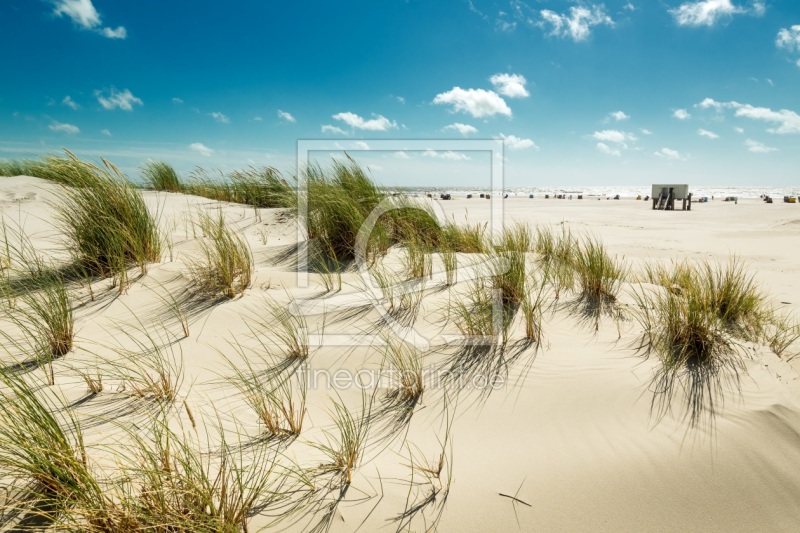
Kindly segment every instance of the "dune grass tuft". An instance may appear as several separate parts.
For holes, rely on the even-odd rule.
[[[765,332],[764,337],[770,348],[776,355],[790,359],[794,358],[800,351],[789,352],[789,350],[800,338],[800,324],[794,317],[787,313],[783,313],[775,311],[769,319],[767,329]]]
[[[69,174],[68,186],[64,186],[61,201],[54,204],[70,249],[77,263],[83,266],[95,275],[119,277],[121,291],[125,288],[128,267],[135,264],[144,274],[148,263],[160,261],[161,243],[157,221],[149,211],[140,193],[113,164],[103,159],[103,167],[80,161],[67,151],[71,159],[59,160],[65,174]]]
[[[261,322],[260,326],[266,331],[270,331],[277,339],[282,346],[287,357],[302,360],[308,359],[309,349],[308,326],[305,318],[292,296],[286,304],[282,304],[273,299],[265,300],[267,310],[271,317],[269,323]]]
[[[153,190],[171,192],[182,192],[184,188],[177,173],[172,166],[167,163],[159,161],[149,161],[141,169],[142,176],[146,187]]]
[[[3,510],[12,509],[26,511],[29,516],[51,523],[88,501],[102,500],[102,490],[89,467],[80,424],[70,410],[66,410],[53,398],[36,390],[19,376],[0,373],[0,382],[4,389],[0,403],[0,470],[4,475],[3,485],[6,490],[6,499],[2,503]]]
[[[424,392],[422,357],[414,346],[401,341],[387,340],[384,358],[384,363],[390,368],[391,383],[392,389],[389,393],[391,398],[396,399],[399,403],[414,405],[421,399]]]
[[[442,227],[440,241],[445,248],[456,252],[467,253],[484,253],[488,251],[490,246],[488,241],[487,232],[488,223],[471,225],[467,224],[463,225],[458,225],[450,221]]]
[[[573,266],[581,293],[580,298],[584,305],[586,314],[594,318],[595,322],[595,330],[599,329],[600,314],[604,311],[610,311],[614,308],[622,286],[622,282],[626,279],[627,271],[622,261],[610,255],[601,241],[592,237],[587,237],[579,244],[574,256]]]
[[[32,353],[35,361],[46,369],[50,386],[54,384],[53,360],[64,356],[72,349],[75,332],[72,299],[62,277],[52,272],[47,275],[47,280],[39,279],[35,290],[25,291],[15,299],[13,308],[0,307],[0,318],[5,318],[16,332],[0,331],[0,339],[4,339],[5,349],[15,348],[18,356],[24,356]]]
[[[296,186],[285,179],[278,170],[272,167],[265,167],[261,168],[251,167],[245,170],[238,170],[229,174],[231,197],[230,201],[248,205],[258,208],[296,208],[297,202]]]
[[[339,480],[341,485],[349,485],[352,481],[353,473],[363,458],[370,426],[370,420],[369,413],[371,405],[365,395],[362,399],[362,409],[359,415],[352,414],[345,405],[337,401],[333,402],[334,408],[333,417],[336,427],[336,434],[325,431],[326,443],[312,443],[313,446],[325,454],[330,462],[320,465],[319,470],[324,473],[334,473]]]
[[[549,271],[547,266],[543,266],[532,271],[529,275],[526,281],[526,293],[524,298],[522,299],[520,307],[523,314],[525,329],[525,338],[529,341],[537,345],[541,344],[543,336],[543,311],[545,296],[545,292],[549,278]]]
[[[466,294],[448,306],[450,316],[454,317],[454,321],[460,333],[473,342],[493,344],[501,340],[505,344],[513,316],[504,308],[501,291],[493,288],[485,278],[481,277],[470,282]]]
[[[738,389],[739,375],[744,369],[744,359],[747,354],[743,342],[762,335],[774,315],[767,309],[764,297],[740,261],[733,259],[725,265],[707,263],[676,263],[669,269],[657,266],[647,266],[647,278],[665,287],[648,290],[643,289],[635,292],[639,310],[637,318],[644,331],[643,346],[648,354],[655,353],[661,363],[653,379],[654,389],[662,410],[666,410],[677,386],[681,386],[687,395],[688,413],[692,426],[700,421],[703,414],[713,415],[713,403],[722,396],[726,387]],[[781,338],[790,323],[778,321],[771,338]]]
[[[251,251],[246,241],[227,225],[221,212],[216,217],[201,211],[197,224],[204,235],[200,242],[200,257],[190,261],[189,267],[192,278],[201,292],[213,296],[223,296],[231,299],[242,293],[251,285],[254,263]]]
[[[579,244],[566,227],[562,225],[561,234],[557,234],[552,228],[548,227],[537,226],[534,242],[534,248],[539,257],[539,263],[547,268],[550,282],[555,292],[555,298],[559,299],[562,291],[571,291],[575,285],[575,270],[574,265]]]
[[[275,376],[270,373],[267,361],[261,360],[264,368],[260,368],[251,361],[252,356],[243,358],[243,365],[228,362],[233,371],[233,376],[227,379],[243,394],[245,401],[257,416],[267,438],[292,438],[300,435],[306,413],[305,407],[307,388],[301,374],[295,374],[297,385],[292,377]]]

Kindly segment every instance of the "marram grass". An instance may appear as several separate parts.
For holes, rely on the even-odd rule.
[[[169,192],[181,192],[184,188],[177,173],[172,166],[167,163],[159,161],[149,161],[142,167],[141,171],[145,186],[150,189]]]
[[[221,212],[216,216],[201,211],[197,223],[203,235],[199,243],[200,247],[199,256],[191,260],[189,267],[192,279],[201,292],[210,296],[223,296],[231,299],[242,293],[251,285],[254,267],[253,257],[247,242],[227,224]]]
[[[102,167],[80,161],[67,151],[70,158],[59,162],[64,168],[64,172],[73,172],[67,186],[63,187],[61,199],[54,203],[58,219],[66,236],[68,247],[77,263],[83,266],[95,275],[119,277],[122,290],[127,280],[127,271],[133,264],[145,273],[148,263],[160,261],[161,241],[156,218],[151,214],[140,193],[113,164],[104,160]]]

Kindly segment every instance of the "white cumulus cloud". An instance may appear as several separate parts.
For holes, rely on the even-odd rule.
[[[676,150],[664,147],[653,153],[658,157],[663,158],[669,160],[682,160],[686,158],[683,156]]]
[[[503,98],[493,91],[481,89],[463,89],[459,87],[455,87],[449,91],[439,94],[434,98],[433,103],[440,105],[453,105],[453,112],[462,112],[467,113],[476,118],[490,117],[498,114],[508,116],[512,116],[512,111]]]
[[[198,153],[206,157],[208,157],[213,154],[214,150],[206,146],[202,143],[196,143],[198,142],[189,144],[189,149]]]
[[[765,4],[759,0],[752,1],[749,7],[734,4],[732,0],[701,0],[699,1],[691,1],[682,3],[679,7],[669,10],[676,23],[681,26],[712,26],[720,21],[727,20],[738,14],[749,14],[760,17],[765,11]]]
[[[800,52],[800,25],[794,25],[789,28],[783,28],[779,30],[776,39],[776,46],[787,50],[791,52]],[[800,66],[800,60],[798,60],[798,66]]]
[[[719,135],[711,131],[700,128],[697,132],[700,136],[706,137],[713,140],[714,139],[718,139]]]
[[[66,123],[61,123],[57,121],[53,121],[48,127],[51,131],[62,133],[71,134],[76,134],[80,132],[80,129],[76,126],[72,124]]]
[[[286,121],[287,122],[292,123],[296,123],[296,121],[295,117],[288,112],[283,111],[279,109],[277,111],[277,116],[281,119]]]
[[[463,135],[467,135],[472,133],[476,133],[479,131],[475,127],[467,124],[459,123],[453,123],[443,128],[443,131],[456,131]]]
[[[512,135],[507,136],[501,133],[500,138],[504,141],[504,145],[510,150],[520,150],[525,149],[532,148],[538,151],[539,147],[535,143],[533,140],[526,138],[522,138]]]
[[[341,112],[332,116],[333,119],[341,121],[348,125],[352,128],[370,131],[386,131],[397,127],[396,121],[392,121],[381,115],[373,115],[372,119],[367,120],[356,114],[351,112]]]
[[[134,105],[143,105],[142,100],[132,94],[130,90],[126,89],[121,92],[114,88],[112,88],[109,94],[105,95],[100,91],[94,91],[98,101],[105,110],[112,110],[116,108],[127,111],[132,111]]]
[[[527,79],[524,76],[516,74],[495,74],[490,79],[490,81],[497,91],[502,95],[511,98],[524,98],[529,96],[530,94],[526,88]]]
[[[83,29],[92,30],[108,38],[117,39],[125,39],[127,35],[126,29],[120,26],[115,29],[108,27],[101,27],[102,20],[100,15],[94,6],[91,0],[54,0],[54,13],[56,16],[69,18],[74,23]]]
[[[405,151],[396,151],[398,152],[394,152],[393,156],[398,159],[402,159],[406,160],[411,158],[410,157]]]
[[[542,19],[537,25],[545,29],[550,28],[549,35],[557,36],[562,38],[569,37],[577,42],[586,40],[590,36],[592,27],[600,25],[614,26],[614,21],[605,13],[605,8],[602,4],[598,5],[593,4],[589,6],[571,6],[568,14],[559,14],[550,10],[539,11]]]
[[[778,151],[777,148],[767,146],[761,142],[750,139],[745,140],[745,145],[750,152],[755,153],[768,153]]]
[[[229,117],[220,112],[213,112],[209,113],[209,117],[210,116],[220,123],[227,124],[231,123]]]
[[[691,114],[685,109],[678,109],[673,112],[673,117],[679,120],[686,120],[690,118]]]
[[[630,133],[617,130],[603,130],[601,131],[596,131],[591,135],[595,139],[602,142],[610,142],[619,144],[627,148],[627,142],[634,142],[638,140],[636,136]]]
[[[641,128],[640,131],[643,135],[652,135],[652,131],[649,130],[644,128]]]

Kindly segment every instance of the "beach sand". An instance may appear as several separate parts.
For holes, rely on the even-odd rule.
[[[543,346],[527,348],[496,362],[505,378],[494,390],[428,388],[407,426],[392,434],[380,421],[373,424],[364,457],[330,523],[331,531],[389,531],[407,523],[409,530],[424,531],[440,516],[439,531],[796,531],[800,520],[800,389],[797,364],[780,359],[765,346],[747,344],[748,360],[739,387],[716,399],[716,409],[693,428],[685,416],[686,397],[679,391],[671,398],[671,409],[660,413],[650,382],[658,361],[637,356],[636,345],[641,331],[636,321],[602,317],[597,330],[569,311],[566,296],[545,313]],[[249,326],[256,317],[269,322],[264,297],[286,304],[293,298],[306,310],[312,342],[309,367],[332,375],[337,371],[379,370],[383,357],[382,346],[348,346],[344,336],[373,334],[382,314],[364,302],[358,274],[345,273],[341,292],[326,296],[316,275],[302,288],[291,264],[297,242],[295,221],[282,210],[260,210],[178,194],[143,192],[148,204],[158,211],[172,251],[120,296],[107,279],[93,284],[94,302],[85,291],[76,312],[76,349],[55,363],[56,389],[72,402],[85,430],[87,445],[103,461],[102,445],[118,432],[116,424],[142,422],[141,401],[126,394],[111,367],[126,364],[114,342],[132,350],[137,319],[151,334],[170,339],[172,353],[182,360],[183,378],[174,416],[189,425],[183,402],[206,429],[218,419],[227,431],[258,435],[259,425],[239,391],[224,379],[232,374],[225,357],[241,366],[232,342],[255,347]],[[725,263],[733,255],[740,257],[775,304],[796,312],[800,307],[800,209],[796,204],[765,204],[757,199],[693,204],[691,212],[652,211],[649,202],[631,200],[557,200],[509,198],[503,206],[505,222],[567,226],[573,233],[595,235],[635,270],[648,260],[710,259]],[[252,287],[240,298],[211,305],[186,303],[191,325],[188,339],[163,299],[168,292],[179,297],[192,289],[186,261],[198,249],[189,219],[197,209],[221,209],[230,225],[246,238],[255,256],[256,272]],[[58,260],[67,258],[50,203],[59,201],[59,187],[34,177],[0,178],[0,211],[10,224],[19,224],[40,251]],[[358,414],[364,393],[359,387],[326,387],[324,381],[309,389],[304,433],[281,453],[301,466],[314,467],[326,459],[312,444],[326,441],[326,432],[334,432],[331,398],[338,398]],[[424,365],[438,367],[457,355],[457,346],[445,346],[442,335],[458,332],[441,314],[452,295],[432,280],[414,327],[432,343]],[[491,218],[489,200],[457,198],[440,205],[456,222],[483,223]],[[104,367],[105,391],[91,398],[77,370]],[[445,464],[439,479],[428,480],[418,468],[411,483],[410,453],[434,466],[444,451]],[[320,506],[317,517],[285,525],[290,530],[304,530],[330,508]],[[250,519],[251,532],[269,521],[263,515]],[[621,300],[624,306],[634,306],[625,284]],[[396,266],[401,251],[392,250],[386,261]],[[378,392],[373,409],[381,408],[386,390]]]

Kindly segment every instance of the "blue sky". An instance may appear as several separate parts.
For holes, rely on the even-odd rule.
[[[507,186],[642,184],[665,180],[707,185],[798,185],[800,175],[800,3],[795,0],[610,0],[603,2],[556,0],[398,0],[327,2],[203,1],[4,0],[0,6],[0,42],[5,53],[0,98],[0,157],[21,157],[57,151],[64,146],[85,157],[105,156],[132,173],[147,159],[166,160],[185,173],[197,165],[226,170],[265,163],[293,173],[297,139],[327,139],[334,150],[343,147],[370,166],[375,178],[386,184],[475,185],[486,183],[487,157],[457,149],[450,152],[362,151],[372,139],[505,139],[505,176]]]

